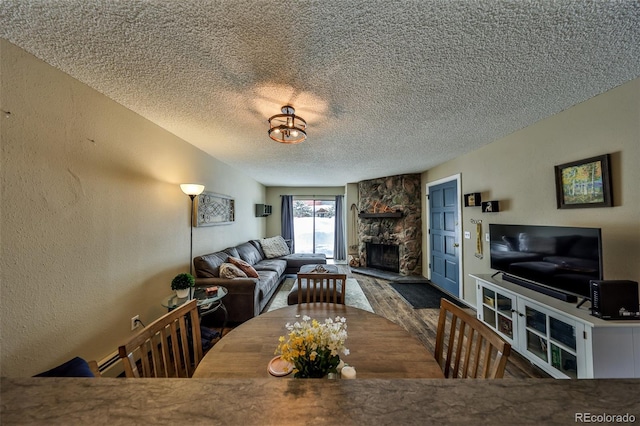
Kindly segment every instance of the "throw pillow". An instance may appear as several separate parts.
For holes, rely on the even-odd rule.
[[[290,250],[282,236],[274,236],[276,237],[265,238],[260,241],[262,248],[266,258],[268,259],[280,257],[290,254]]]
[[[241,259],[229,256],[227,260],[230,263],[236,266],[245,273],[248,277],[259,278],[259,274],[257,272],[250,264],[245,261]]]
[[[233,279],[234,278],[246,278],[247,276],[241,269],[231,263],[225,262],[220,267],[219,274],[221,278]]]
[[[86,360],[80,357],[76,357],[64,363],[45,372],[38,374],[33,377],[95,377],[95,376]]]

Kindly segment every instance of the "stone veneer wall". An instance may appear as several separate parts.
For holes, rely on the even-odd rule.
[[[366,242],[399,245],[400,275],[422,275],[421,258],[422,227],[421,222],[421,179],[419,174],[399,175],[363,181],[358,183],[359,199],[358,211],[362,213],[380,213],[385,210],[402,211],[402,218],[358,218],[359,257],[361,266],[366,266]]]

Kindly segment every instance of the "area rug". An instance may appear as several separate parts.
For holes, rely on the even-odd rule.
[[[427,283],[413,283],[393,282],[389,285],[398,293],[415,309],[434,308],[439,310],[440,304],[440,299],[444,298],[459,306],[464,307],[459,301],[436,288],[432,285]]]
[[[347,278],[346,289],[346,295],[345,304],[351,306],[371,312],[374,312],[368,300],[364,294],[357,280],[351,278]],[[271,301],[265,312],[267,312],[287,306],[287,296],[294,284],[295,278],[291,277],[287,277]]]

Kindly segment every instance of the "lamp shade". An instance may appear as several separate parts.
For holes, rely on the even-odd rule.
[[[204,190],[206,186],[199,184],[180,184],[180,187],[183,192],[187,195],[197,195],[201,194]]]

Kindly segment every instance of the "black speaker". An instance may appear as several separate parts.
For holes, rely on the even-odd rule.
[[[626,280],[590,280],[591,305],[592,315],[604,319],[640,319],[640,313],[638,283],[634,281]]]

